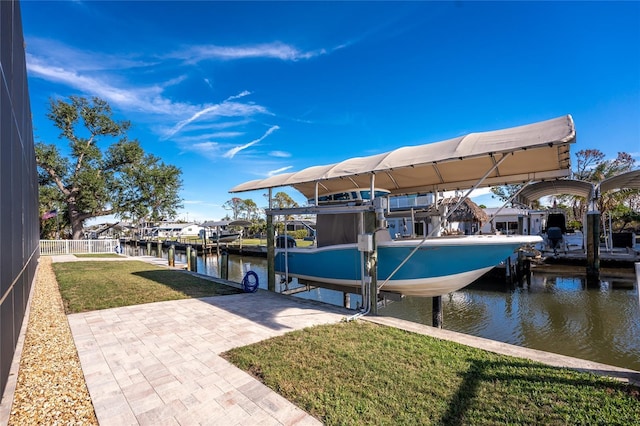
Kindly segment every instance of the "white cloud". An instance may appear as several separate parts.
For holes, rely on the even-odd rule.
[[[287,152],[281,151],[272,151],[268,154],[273,157],[284,158],[290,158],[291,156],[291,154]]]
[[[266,131],[264,135],[259,138],[252,141],[244,145],[238,146],[231,149],[224,153],[222,157],[229,158],[233,158],[237,153],[254,145],[262,141],[272,133],[281,127],[274,125]]]
[[[270,176],[276,175],[281,173],[292,168],[292,166],[288,166],[284,167],[274,170],[268,172],[267,175]]]
[[[257,114],[269,114],[269,112],[265,107],[254,104],[246,104],[232,101],[250,94],[245,91],[237,95],[229,97],[219,104],[210,105],[203,108],[194,113],[188,118],[179,122],[164,136],[166,140],[181,131],[184,127],[197,120],[204,117],[214,117],[218,116],[227,117],[249,116]]]
[[[94,77],[79,73],[73,69],[50,65],[31,55],[27,55],[28,70],[30,74],[49,81],[60,83],[101,98],[126,110],[133,110],[172,116],[177,111],[194,109],[190,105],[182,103],[175,103],[161,96],[164,86],[154,85],[143,88],[119,88],[105,82],[105,77]],[[175,79],[168,83],[175,84]]]
[[[277,59],[285,61],[295,61],[307,59],[326,54],[326,50],[322,49],[311,51],[302,51],[290,45],[278,42],[240,46],[229,46],[207,45],[189,47],[173,53],[169,57],[174,58],[181,59],[188,63],[196,63],[201,61],[213,59],[222,60],[234,60],[250,58],[268,58]]]
[[[219,145],[217,142],[203,142],[201,143],[197,143],[192,145],[192,150],[205,154],[215,152],[217,152]]]

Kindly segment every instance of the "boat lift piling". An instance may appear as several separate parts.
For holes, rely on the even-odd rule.
[[[586,236],[587,240],[586,245],[587,251],[586,255],[587,263],[587,280],[597,280],[599,276],[600,265],[599,256],[600,219],[600,211],[591,211],[587,213],[587,229]]]

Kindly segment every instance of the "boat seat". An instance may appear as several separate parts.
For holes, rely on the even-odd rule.
[[[376,242],[379,242],[392,241],[391,235],[387,229],[377,229],[375,233],[375,238]]]

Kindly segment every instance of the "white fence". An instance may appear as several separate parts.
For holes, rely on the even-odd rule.
[[[40,240],[40,255],[54,255],[71,254],[94,253],[114,253],[116,249],[119,245],[119,241],[115,239],[98,239],[96,240]]]

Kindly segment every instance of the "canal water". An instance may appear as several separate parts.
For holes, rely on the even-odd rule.
[[[450,330],[516,345],[585,359],[640,371],[640,295],[635,281],[633,269],[603,270],[599,282],[588,284],[582,268],[563,268],[562,272],[551,273],[534,270],[530,283],[519,285],[507,285],[502,278],[482,279],[465,288],[442,297],[443,315],[443,328]],[[390,302],[379,309],[379,314],[430,325],[432,320],[432,298],[406,297],[398,302]],[[267,288],[266,258],[244,257],[229,255],[229,280],[241,283],[246,271],[251,270],[258,274],[260,288]],[[298,293],[294,296],[342,306],[343,293],[326,289],[313,289]],[[198,256],[197,267],[199,273],[219,277],[219,264],[216,255]],[[146,254],[144,248],[127,247],[129,255]],[[361,302],[359,296],[351,295],[351,308],[356,309]],[[176,253],[176,261],[186,263],[185,253]],[[284,284],[276,283],[277,291],[285,290]],[[297,287],[295,278],[289,285],[289,289]]]

